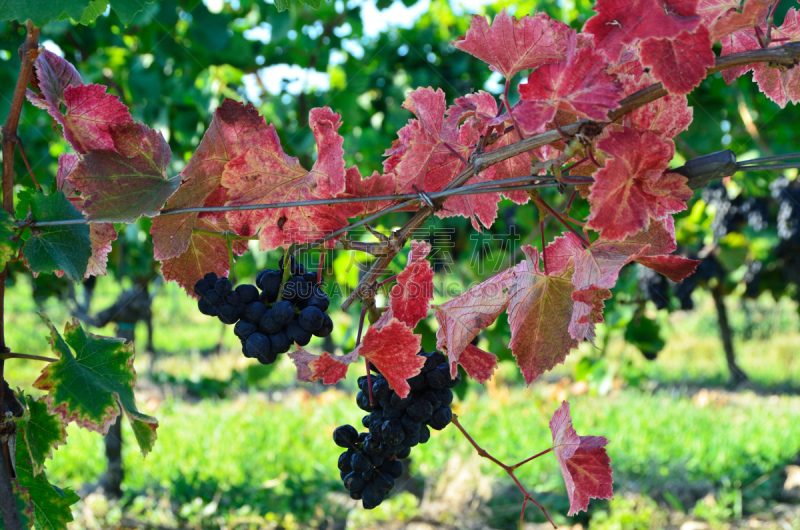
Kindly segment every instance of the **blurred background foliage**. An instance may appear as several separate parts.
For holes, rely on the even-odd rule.
[[[159,0],[148,5],[125,27],[111,10],[86,27],[66,19],[42,27],[41,42],[74,63],[86,83],[104,84],[131,109],[133,117],[162,132],[173,150],[172,173],[180,172],[202,137],[214,111],[225,97],[250,102],[276,127],[285,151],[310,168],[316,153],[306,117],[310,108],[326,105],[342,115],[346,164],[355,164],[365,176],[382,169],[383,154],[412,115],[401,106],[408,91],[423,85],[443,89],[449,102],[476,89],[500,94],[500,78],[478,60],[455,49],[450,42],[467,31],[472,14],[494,14],[503,9],[520,16],[540,10],[579,29],[593,11],[589,0],[531,1],[321,1],[318,11],[297,2],[281,12],[264,0]],[[698,290],[675,286],[632,265],[625,268],[606,310],[606,324],[599,326],[596,348],[582,347],[559,373],[586,385],[592,395],[608,394],[620,380],[633,387],[651,389],[650,382],[728,385],[720,336],[720,299],[727,308],[728,330],[754,385],[796,392],[800,386],[790,341],[771,345],[769,364],[759,366],[759,348],[749,341],[796,333],[800,251],[797,171],[739,173],[730,181],[696,193],[687,210],[675,218],[681,254],[703,258],[702,272],[691,282]],[[740,160],[797,151],[800,112],[795,105],[782,109],[762,95],[748,73],[729,86],[717,73],[688,96],[696,119],[677,139],[676,167],[688,158],[730,148]],[[492,228],[477,234],[465,219],[433,220],[418,237],[433,241],[438,303],[521,259],[520,245],[539,243],[537,212],[528,205],[518,206],[505,201]],[[180,385],[193,397],[230,397],[232,390],[275,389],[272,370],[236,365],[225,378],[215,368],[198,375],[196,359],[179,360],[188,351],[225,351],[230,337],[210,333],[201,340],[173,332],[174,315],[186,315],[188,301],[170,287],[157,301],[155,342],[160,354],[175,354],[177,368],[153,373],[154,383]],[[152,280],[158,275],[148,234],[148,219],[117,228],[121,234],[109,261],[110,277],[98,280],[99,305],[111,303],[121,287]],[[55,178],[57,156],[69,147],[58,135],[48,115],[26,104],[18,132],[39,182],[46,186]],[[19,67],[17,49],[25,37],[20,24],[0,21],[0,117],[4,121]],[[15,290],[52,312],[70,289],[66,281],[47,274],[33,280],[19,262],[12,267]],[[360,272],[348,253],[339,252],[330,260],[327,278],[352,289]],[[328,348],[346,352],[354,345],[357,309],[336,316],[337,329]],[[258,252],[255,247],[235,265],[238,279],[253,279],[258,269],[275,264],[278,254]],[[508,323],[502,318],[481,337],[481,346],[508,361]],[[418,327],[427,349],[435,347],[435,320],[429,318]],[[376,228],[387,231],[403,223],[408,214],[386,216]],[[17,186],[33,185],[18,156]],[[516,370],[501,370],[501,381],[520,383]],[[576,219],[588,214],[587,203],[578,201],[572,211]],[[604,504],[598,520],[616,521],[612,508]],[[699,348],[703,355],[676,355],[676,347]],[[552,190],[543,194],[554,206],[567,201]],[[726,504],[726,518],[742,514],[733,500]],[[86,472],[62,470],[61,475],[84,481]],[[561,234],[560,226],[548,224],[547,240]],[[779,24],[792,2],[783,2],[775,19]],[[723,483],[727,470],[706,472]],[[36,354],[31,334],[19,337]],[[779,465],[771,461],[767,468],[755,468],[753,477]],[[689,334],[694,342],[684,344],[676,333]],[[210,503],[215,495],[190,490]],[[194,518],[190,494],[183,508]],[[406,261],[401,255],[392,266],[400,270]],[[658,407],[642,412],[643,417],[656,413]],[[724,491],[740,491],[741,483]]]

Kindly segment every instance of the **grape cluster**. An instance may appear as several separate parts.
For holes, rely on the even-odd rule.
[[[418,355],[426,357],[421,373],[407,380],[412,392],[405,398],[401,398],[389,385],[387,380],[379,374],[370,378],[363,376],[358,379],[360,389],[356,398],[357,405],[368,414],[363,417],[362,424],[369,432],[358,433],[356,429],[349,425],[340,426],[334,432],[334,443],[347,450],[340,455],[338,465],[345,488],[349,490],[352,499],[361,499],[364,508],[371,509],[378,507],[394,486],[394,482],[402,473],[403,467],[399,459],[408,457],[413,446],[429,441],[431,428],[440,430],[446,427],[452,420],[451,404],[453,400],[452,389],[460,383],[460,373],[452,379],[446,356],[437,352],[428,353],[421,351]],[[370,404],[370,380],[373,400]]]
[[[292,343],[303,346],[308,344],[312,336],[326,337],[333,331],[333,322],[326,313],[329,306],[329,298],[319,285],[316,272],[308,272],[292,258],[290,269],[291,275],[282,287],[283,267],[278,270],[264,269],[256,276],[256,285],[241,284],[234,289],[227,277],[218,278],[215,273],[208,273],[194,285],[194,291],[199,296],[198,309],[203,314],[216,317],[225,324],[235,324],[234,333],[241,341],[243,354],[249,358],[255,358],[263,364],[272,364],[279,354],[288,352]]]
[[[670,283],[667,278],[649,268],[643,266],[639,266],[638,283],[639,292],[643,295],[644,299],[653,301],[657,309],[663,309],[668,307],[670,292]]]

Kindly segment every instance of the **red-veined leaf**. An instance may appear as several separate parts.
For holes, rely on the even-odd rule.
[[[627,126],[642,130],[649,130],[665,138],[672,138],[681,132],[687,129],[693,118],[693,108],[688,105],[688,98],[684,95],[669,94],[634,110],[623,118],[623,124]],[[655,83],[651,76],[643,71],[641,64],[636,60],[635,65],[637,72],[628,74],[619,74],[618,79],[622,82],[623,90],[621,97],[626,97]]]
[[[572,425],[569,404],[564,401],[555,413],[549,424],[553,438],[553,446],[565,483],[570,503],[569,517],[583,510],[587,510],[590,498],[605,499],[613,499],[613,474],[610,464],[610,460],[604,448],[609,443],[606,438],[599,436],[578,436]]]
[[[662,218],[669,214],[685,209],[685,203],[693,194],[686,184],[687,179],[675,173],[665,172],[674,153],[674,145],[671,140],[662,138],[649,131],[638,131],[625,127],[610,134],[596,143],[597,147],[611,157],[603,168],[596,172],[589,199],[591,206],[587,227],[600,231],[605,239],[620,240],[647,227],[651,218]]]
[[[175,194],[170,197],[166,204],[167,209],[207,206],[210,198],[214,197],[214,205],[223,205],[226,198],[226,189],[221,186],[221,178],[225,164],[238,156],[268,128],[264,119],[252,105],[245,105],[230,99],[225,99],[220,107],[215,110],[211,124],[206,131],[203,138],[181,174],[182,182]],[[153,236],[154,256],[157,261],[177,257],[187,250],[198,213],[190,213],[158,217],[154,219],[150,232]]]
[[[569,327],[569,332],[572,338],[576,340],[582,340],[586,338],[593,343],[594,339],[594,325],[604,321],[603,317],[604,301],[612,297],[610,290],[592,286],[588,289],[584,290],[577,290],[572,293],[572,298],[574,302],[572,318]]]
[[[294,363],[297,370],[297,374],[298,380],[306,382],[313,382],[321,379],[324,384],[328,385],[336,383],[345,377],[349,366],[356,360],[358,356],[355,351],[343,356],[336,356],[325,352],[321,355],[314,355],[299,347],[296,351],[288,354]]]
[[[469,376],[480,384],[485,384],[492,376],[497,365],[497,356],[491,353],[482,350],[472,344],[468,344],[464,350],[459,355],[457,363],[461,365]],[[453,368],[456,364],[451,364],[451,375],[455,377]]]
[[[426,359],[416,354],[420,351],[421,336],[413,334],[412,330],[398,319],[394,318],[380,328],[374,325],[368,328],[360,345],[350,355],[357,354],[365,358],[376,367],[387,380],[392,389],[402,398],[408,395],[410,388],[406,380],[418,374]]]
[[[110,129],[116,126],[133,122],[128,108],[120,102],[118,97],[106,93],[106,87],[101,85],[78,85],[66,87],[63,93],[66,109],[63,114],[58,106],[51,106],[48,111],[63,127],[64,137],[78,153],[86,153],[91,150],[114,150],[116,140]]]
[[[83,81],[74,66],[63,58],[48,50],[44,50],[36,59],[34,63],[37,84],[42,94],[37,94],[28,88],[26,95],[27,99],[36,106],[44,110],[54,107],[58,108],[64,101],[64,90],[67,86],[82,85]]]
[[[595,46],[600,50],[614,63],[619,58],[625,46],[651,37],[656,38],[676,39],[681,31],[693,32],[701,22],[701,18],[696,15],[696,0],[598,0],[593,8],[598,14],[589,19],[584,26],[584,31],[593,35]]]
[[[746,0],[740,12],[741,0],[699,0],[697,12],[703,18],[704,24],[708,27],[712,43],[718,41],[736,31],[743,29],[749,29],[758,23],[764,21],[772,0]]]
[[[543,13],[517,19],[511,16],[503,9],[495,18],[490,27],[485,16],[474,15],[466,35],[453,42],[455,47],[472,55],[489,64],[491,70],[502,74],[508,80],[521,70],[536,68],[541,65],[560,60],[565,54],[567,37],[574,32],[566,24],[552,19]]]
[[[434,274],[427,257],[432,247],[428,242],[412,241],[407,264],[403,271],[397,276],[397,282],[390,291],[390,303],[394,316],[412,329],[424,318],[429,314],[430,301],[433,297],[433,278]]]
[[[674,39],[650,38],[643,41],[640,46],[642,64],[651,68],[651,72],[654,78],[662,83],[665,89],[671,94],[687,94],[707,76],[707,68],[714,66],[716,57],[712,49],[712,44],[708,30],[704,26],[700,26],[693,32],[683,31]]]

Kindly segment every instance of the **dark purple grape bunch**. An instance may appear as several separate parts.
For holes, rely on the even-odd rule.
[[[329,336],[333,329],[333,322],[326,313],[330,302],[328,296],[320,287],[316,273],[307,271],[292,257],[290,267],[291,275],[281,290],[283,275],[283,266],[276,270],[267,269],[259,272],[256,278],[256,285],[242,284],[234,289],[228,278],[217,278],[216,274],[209,273],[196,283],[194,289],[196,294],[201,297],[197,304],[200,312],[209,316],[216,316],[225,324],[234,324],[234,334],[241,340],[243,354],[249,358],[254,358],[263,364],[273,364],[279,354],[288,352],[292,343],[302,346],[309,344],[312,336],[323,337]]]
[[[368,414],[362,418],[362,425],[370,431],[359,434],[350,424],[339,427],[334,431],[334,443],[348,450],[340,455],[339,464],[340,476],[353,499],[361,499],[365,509],[372,509],[379,505],[394,486],[394,481],[402,474],[403,468],[399,459],[408,457],[413,446],[429,441],[431,428],[441,430],[451,423],[453,394],[452,389],[460,383],[461,377],[451,378],[446,356],[437,352],[428,353],[421,351],[418,355],[425,357],[426,361],[420,373],[408,380],[411,391],[405,398],[401,398],[389,385],[387,380],[379,373],[369,378],[363,376],[358,379],[359,391],[356,398],[357,405]],[[370,400],[370,381],[372,385],[372,404]]]

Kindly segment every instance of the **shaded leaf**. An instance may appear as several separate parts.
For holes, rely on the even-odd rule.
[[[31,236],[26,243],[23,251],[27,265],[35,273],[63,271],[72,281],[80,281],[84,276],[92,252],[88,226],[84,224],[36,227],[31,230]],[[84,218],[69,202],[62,191],[45,196],[41,191],[31,194],[30,211],[32,219],[37,221],[77,220]]]
[[[16,258],[21,243],[20,239],[13,242],[11,238],[15,235],[17,226],[12,216],[4,210],[0,214],[0,270],[3,270],[9,260]]]
[[[110,0],[110,4],[112,8],[116,13],[120,19],[126,26],[130,24],[137,13],[145,9],[146,5],[153,3],[154,0]]]
[[[120,102],[118,96],[107,94],[105,85],[87,85],[65,86],[63,93],[63,98],[66,109],[63,114],[58,106],[51,106],[47,112],[62,125],[65,138],[78,153],[86,153],[91,150],[99,149],[110,150],[115,150],[115,137],[111,131],[112,127],[133,122],[128,108]],[[125,153],[132,157],[134,153]]]
[[[511,328],[511,339],[510,346],[528,385],[543,373],[564,361],[571,348],[577,347],[578,342],[570,337],[568,330],[572,315],[573,302],[571,296],[573,289],[571,281],[572,268],[551,272],[549,276],[540,271],[538,250],[529,246],[522,246],[526,259],[515,268],[509,292],[508,320]]]
[[[48,365],[34,384],[34,388],[47,391],[46,400],[49,412],[60,416],[64,423],[75,422],[81,427],[105,434],[121,412],[125,412],[133,426],[142,452],[145,456],[152,448],[158,423],[156,419],[140,414],[136,408],[133,390],[137,377],[133,368],[134,348],[132,342],[126,345],[122,339],[104,337],[86,333],[76,319],[66,324],[63,338],[43,313],[42,318],[50,328],[50,338],[52,350],[60,359]],[[151,431],[151,435],[146,436],[141,433],[143,429]]]
[[[166,174],[166,169],[171,159],[171,151],[162,134],[142,124],[133,122],[111,127],[110,132],[116,151],[104,149],[90,151],[83,156],[77,168],[67,178],[85,197],[84,211],[89,219],[102,219],[107,221],[131,223],[143,215],[150,217],[156,216],[169,196],[176,190],[180,183],[180,176],[169,178]]]
[[[59,20],[68,17],[79,20],[90,1],[88,0],[0,0],[0,20],[14,20],[24,25],[29,18],[36,27],[41,27],[49,22]]]
[[[321,355],[314,355],[299,347],[295,351],[288,354],[294,363],[297,370],[297,376],[298,380],[306,382],[313,382],[321,379],[325,385],[334,384],[345,378],[349,365],[356,361],[358,356],[355,351],[343,356],[338,356],[325,352]]]
[[[27,99],[36,106],[44,110],[54,107],[58,108],[62,103],[66,103],[64,96],[64,89],[69,86],[82,85],[83,81],[79,74],[72,64],[65,59],[46,49],[34,60],[35,79],[41,93],[37,94],[28,88],[26,95]]]

